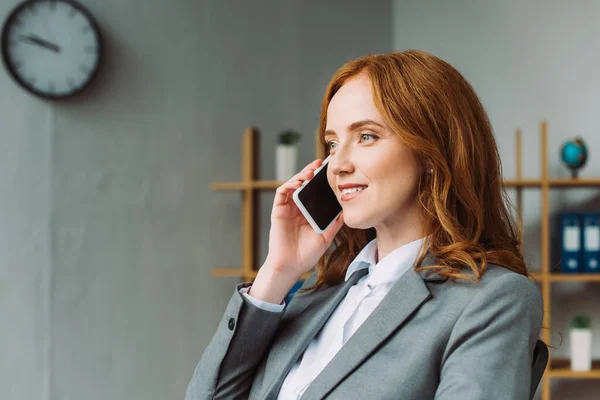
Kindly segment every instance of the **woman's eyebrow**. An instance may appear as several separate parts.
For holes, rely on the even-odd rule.
[[[350,125],[349,124],[348,130],[351,131],[355,131],[366,125],[373,125],[378,126],[382,128],[386,128],[383,125],[373,120],[369,119],[364,119],[366,120],[362,120],[354,122]],[[324,136],[336,136],[336,135],[335,131],[331,130],[325,130],[324,132]]]

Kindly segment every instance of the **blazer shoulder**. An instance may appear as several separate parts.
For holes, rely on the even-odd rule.
[[[430,289],[435,292],[438,296],[451,296],[455,305],[462,304],[459,308],[466,307],[476,297],[485,301],[492,301],[502,304],[512,303],[516,306],[518,304],[527,308],[532,307],[539,312],[543,312],[542,296],[535,282],[528,277],[517,273],[497,264],[489,264],[478,282],[474,282],[465,280],[447,281],[447,284],[436,287],[438,285],[428,285]]]
[[[474,287],[476,294],[481,292],[484,297],[493,297],[500,301],[503,299],[507,302],[518,300],[523,305],[537,309],[539,312],[543,312],[543,303],[541,294],[535,282],[528,277],[510,270],[502,266],[494,264],[489,264],[479,282]]]
[[[537,287],[534,281],[528,277],[510,270],[500,265],[494,264],[489,264],[481,277],[479,284],[484,287],[496,284],[499,280],[508,284],[516,285],[520,287],[528,287],[537,291]]]

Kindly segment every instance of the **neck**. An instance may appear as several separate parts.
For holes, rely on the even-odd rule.
[[[401,226],[394,226],[384,225],[376,227],[377,239],[377,253],[376,258],[377,262],[396,249],[402,246],[424,237],[420,223],[417,221],[410,222],[404,219]]]

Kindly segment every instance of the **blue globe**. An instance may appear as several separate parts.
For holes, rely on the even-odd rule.
[[[581,138],[577,137],[569,140],[564,143],[561,149],[561,160],[571,171],[573,178],[577,177],[578,170],[583,167],[586,163],[587,159],[587,148],[585,144]]]

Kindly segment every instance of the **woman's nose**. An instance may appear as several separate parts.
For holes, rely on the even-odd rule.
[[[331,156],[329,163],[329,169],[333,175],[338,175],[346,173],[352,173],[353,169],[353,164],[348,153],[344,152],[336,151],[336,153]]]

